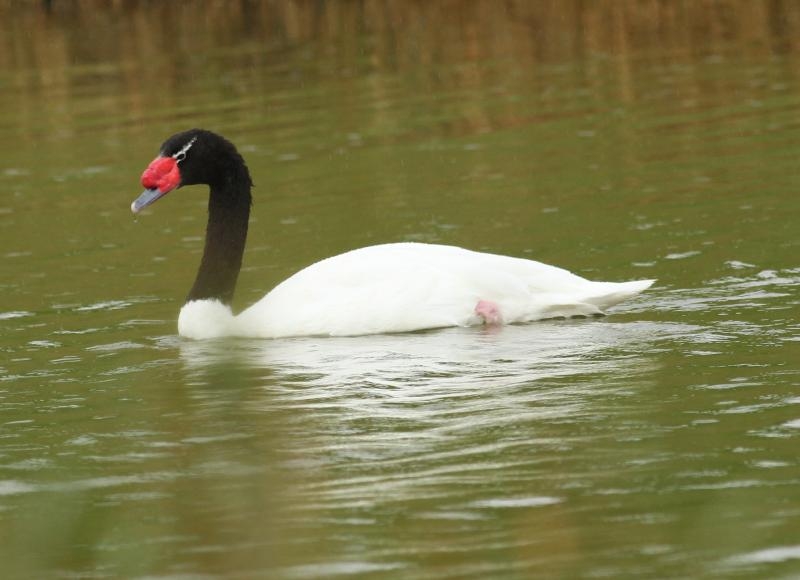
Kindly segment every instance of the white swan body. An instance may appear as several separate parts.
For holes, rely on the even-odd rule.
[[[589,281],[560,268],[529,260],[473,251],[451,246],[414,243],[396,243],[361,248],[317,262],[290,277],[249,308],[235,317],[227,305],[213,299],[195,300],[185,303],[179,317],[179,334],[196,339],[231,336],[276,338],[280,337],[322,335],[339,336],[399,332],[453,326],[467,326],[488,323],[517,323],[556,317],[601,314],[607,308],[646,289],[654,280],[617,283]],[[492,308],[489,314],[480,306],[489,304]]]

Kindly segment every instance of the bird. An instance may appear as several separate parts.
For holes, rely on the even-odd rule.
[[[359,248],[317,262],[298,271],[236,316],[231,307],[244,252],[252,200],[252,180],[246,163],[234,144],[220,135],[204,129],[192,129],[170,136],[140,177],[144,190],[130,205],[134,215],[179,187],[203,184],[209,186],[208,217],[204,248],[197,275],[178,316],[178,334],[189,339],[209,339],[229,336],[275,338],[306,336],[347,336],[405,332],[457,326],[498,326],[546,319],[605,314],[604,310],[649,288],[656,280],[620,282],[593,282],[560,268],[533,260],[475,251],[448,245],[408,242],[393,242]]]

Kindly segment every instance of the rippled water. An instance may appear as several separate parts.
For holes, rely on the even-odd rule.
[[[454,2],[451,6],[365,3],[219,4],[106,6],[80,2],[53,6],[0,4],[0,273],[0,558],[4,578],[792,578],[800,574],[800,401],[798,220],[800,76],[796,9],[778,2],[732,2],[723,12],[698,3],[679,13],[638,3],[520,3]],[[186,341],[176,337],[176,316],[202,250],[205,201],[201,188],[179,190],[135,220],[127,208],[139,191],[138,177],[167,134],[196,125],[218,130],[240,144],[256,181],[256,201],[236,306],[248,305],[297,268],[333,253],[369,243],[409,240],[449,243],[544,260],[596,279],[659,278],[656,287],[603,318],[560,320],[494,329],[451,329],[409,334],[327,339]]]

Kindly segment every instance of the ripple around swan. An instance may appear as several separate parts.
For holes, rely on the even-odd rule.
[[[302,446],[302,454],[284,448],[294,467],[315,470],[345,462],[353,473],[331,480],[309,480],[295,487],[305,510],[346,510],[392,497],[394,501],[426,501],[441,497],[442,504],[425,511],[427,519],[458,513],[480,518],[475,509],[521,509],[558,504],[559,498],[549,495],[531,495],[524,485],[507,484],[514,497],[476,500],[472,493],[491,473],[519,474],[542,458],[530,450],[568,448],[572,443],[547,433],[546,424],[593,422],[599,410],[591,403],[598,398],[624,400],[631,392],[614,377],[645,376],[652,364],[641,354],[655,348],[659,341],[693,332],[687,325],[595,321],[565,322],[505,327],[497,331],[456,328],[415,334],[316,339],[181,342],[179,351],[193,382],[199,385],[212,381],[217,368],[264,369],[262,394],[250,402],[255,412],[290,413],[286,426],[288,446]],[[605,384],[579,378],[599,375],[611,377]],[[524,434],[532,428],[541,432],[536,438]],[[505,434],[501,437],[487,435],[493,432]]]
[[[797,295],[800,284],[800,273],[797,268],[789,268],[782,270],[759,270],[748,276],[728,276],[710,281],[699,288],[663,289],[656,289],[655,297],[626,307],[632,311],[641,311],[647,307],[675,311],[700,312],[729,310],[733,308],[742,308],[768,310],[782,310],[796,306],[800,300]],[[755,329],[761,325],[753,324]]]
[[[446,396],[448,383],[457,383],[459,390],[492,385],[496,386],[596,371],[608,366],[627,365],[626,357],[635,357],[641,346],[647,349],[654,343],[671,336],[690,334],[694,326],[674,324],[567,321],[503,327],[499,329],[459,328],[399,335],[381,335],[339,338],[303,338],[278,340],[181,342],[180,352],[187,368],[201,376],[204,369],[225,362],[235,362],[252,367],[268,368],[282,378],[280,384],[290,390],[291,385],[316,386],[338,392],[344,387],[398,388],[397,396]],[[622,351],[621,356],[609,360],[601,354],[614,349]],[[441,393],[436,387],[445,387]]]

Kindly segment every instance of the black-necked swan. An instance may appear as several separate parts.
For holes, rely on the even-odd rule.
[[[165,141],[159,153],[142,174],[143,193],[130,205],[135,214],[172,190],[186,185],[207,184],[210,188],[205,246],[197,276],[179,316],[178,329],[181,336],[198,339],[226,336],[277,337],[320,335],[355,335],[409,331],[454,326],[526,322],[548,318],[600,314],[603,310],[648,288],[655,280],[643,280],[619,283],[590,281],[559,268],[531,260],[472,251],[452,246],[418,243],[390,243],[353,250],[318,262],[294,274],[236,317],[230,307],[245,248],[251,202],[251,178],[247,167],[234,145],[223,137],[206,130],[194,129],[176,134]]]

